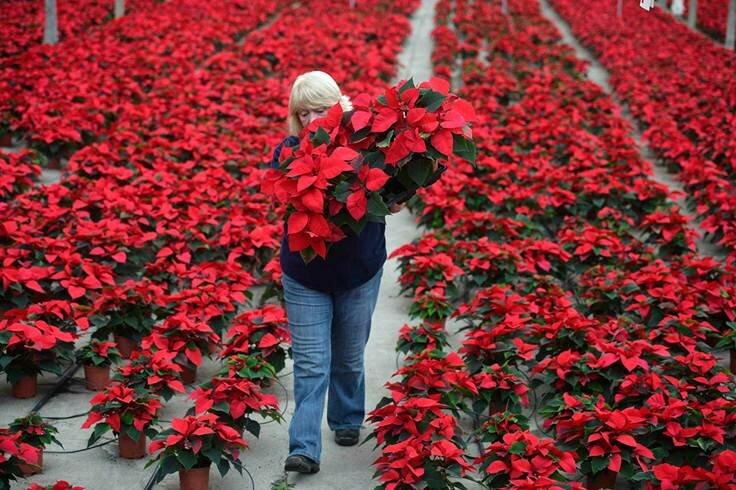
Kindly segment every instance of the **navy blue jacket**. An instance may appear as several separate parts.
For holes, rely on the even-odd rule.
[[[355,288],[363,284],[373,277],[383,265],[387,257],[384,223],[368,222],[358,236],[350,229],[345,230],[347,237],[332,244],[325,260],[318,256],[306,265],[298,252],[291,252],[288,247],[287,224],[285,219],[280,258],[282,271],[308,288],[328,293]],[[295,146],[299,140],[296,136],[290,135],[275,148],[270,167],[278,168],[282,146]]]

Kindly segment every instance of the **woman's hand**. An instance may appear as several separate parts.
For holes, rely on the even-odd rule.
[[[406,206],[406,202],[401,202],[403,203],[395,203],[389,206],[389,209],[392,214],[398,212]]]

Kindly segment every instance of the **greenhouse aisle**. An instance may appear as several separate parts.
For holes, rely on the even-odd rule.
[[[395,347],[400,327],[408,321],[409,299],[399,296],[397,260],[389,258],[384,266],[378,301],[373,319],[371,332],[365,355],[366,371],[366,412],[370,412],[387,392],[383,387],[396,369],[397,356]],[[288,474],[287,481],[298,489],[322,490],[328,488],[372,489],[377,483],[372,478],[374,470],[372,463],[379,455],[373,451],[374,439],[355,447],[341,447],[334,442],[333,434],[326,423],[326,410],[322,422],[322,448],[320,472],[314,475]],[[281,405],[285,402],[284,389],[288,390],[288,403],[284,423],[263,425],[260,439],[252,441],[250,450],[244,453],[242,461],[253,476],[256,490],[271,488],[272,483],[284,479],[283,465],[288,449],[288,423],[294,411],[292,386],[293,376],[286,376],[282,378],[283,385],[272,392],[278,395]],[[433,45],[430,34],[434,26],[434,11],[437,0],[424,0],[411,18],[412,33],[406,41],[399,57],[400,65],[394,83],[403,78],[412,77],[417,83],[428,79],[432,74],[431,55]],[[387,217],[386,247],[389,253],[420,235],[412,216],[406,208],[399,213]],[[243,482],[237,473],[224,479],[222,488],[235,488],[230,482],[240,481],[239,488],[243,488]],[[366,423],[361,431],[361,440],[370,434],[370,426]],[[170,486],[161,487],[175,489],[177,483],[174,478],[169,478]],[[290,373],[293,367],[289,363],[284,371]],[[246,489],[250,479],[245,475]]]

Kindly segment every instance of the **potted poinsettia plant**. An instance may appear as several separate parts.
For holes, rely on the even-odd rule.
[[[529,407],[529,387],[527,383],[522,377],[522,373],[512,365],[495,363],[489,366],[485,366],[482,371],[473,375],[473,380],[478,388],[479,395],[474,399],[473,409],[477,414],[487,408],[490,415],[499,411],[509,411],[513,413],[522,413],[522,407]]]
[[[290,250],[299,252],[306,263],[318,256],[325,258],[331,244],[344,238],[347,230],[359,234],[368,221],[384,221],[389,212],[388,205],[407,200],[420,188],[429,185],[438,179],[446,161],[454,155],[474,163],[476,150],[469,125],[476,120],[474,110],[469,103],[449,93],[449,83],[436,77],[415,87],[413,80],[403,80],[375,99],[363,93],[353,99],[353,109],[345,113],[339,103],[330,108],[325,117],[313,121],[303,131],[298,145],[285,148],[281,153],[279,169],[268,169],[260,190],[287,205],[287,236]]]
[[[248,447],[237,430],[222,422],[214,413],[206,413],[198,416],[187,416],[183,418],[176,418],[171,422],[171,427],[159,433],[151,443],[149,449],[151,454],[159,453],[145,465],[147,467],[158,462],[159,465],[155,473],[154,482],[159,482],[168,474],[179,471],[180,487],[195,490],[204,490],[208,488],[210,466],[214,464],[223,477],[232,466],[242,475],[242,468],[239,458],[241,450]]]
[[[281,422],[283,419],[279,411],[277,398],[271,394],[263,393],[261,387],[251,380],[239,377],[226,377],[214,376],[212,380],[202,385],[191,393],[189,398],[195,400],[195,405],[190,414],[199,414],[207,412],[214,413],[224,423],[240,431],[247,430],[258,438],[260,431],[260,424],[249,416],[257,413],[261,418]]]
[[[51,424],[44,422],[43,418],[36,413],[32,413],[27,416],[15,419],[9,426],[10,431],[16,433],[20,434],[20,441],[39,449],[39,454],[37,464],[31,464],[25,463],[21,465],[21,469],[24,475],[31,475],[41,472],[43,468],[43,451],[47,445],[53,443],[63,447],[61,443],[57,440],[54,434],[58,433],[58,430]]]
[[[569,481],[569,477],[564,474],[576,474],[576,454],[572,451],[564,451],[558,448],[551,439],[540,439],[528,430],[520,430],[503,434],[500,440],[492,443],[483,449],[482,453],[474,461],[474,465],[478,466],[484,484],[489,488],[504,488],[517,485],[522,482],[528,483],[537,488],[548,487],[562,488],[559,483]],[[583,490],[585,488],[579,483],[572,483],[566,488]]]
[[[420,318],[426,323],[433,323],[445,329],[447,319],[452,313],[454,308],[446,296],[446,283],[443,281],[439,281],[432,287],[422,285],[417,288],[413,301],[410,307],[409,314],[412,318]]]
[[[434,323],[419,323],[421,324],[411,326],[404,324],[399,332],[399,339],[397,343],[396,350],[400,352],[417,354],[429,350],[441,350],[449,345],[447,338],[447,332],[440,324]]]
[[[375,409],[368,414],[367,420],[375,425],[374,430],[365,440],[376,439],[376,448],[381,447],[381,454],[373,463],[376,469],[374,476],[381,482],[380,488],[402,488],[404,484],[409,488],[425,483],[430,488],[457,489],[466,488],[458,480],[474,470],[467,461],[455,416],[443,412],[444,405],[439,400],[442,394],[436,393],[426,396],[412,396],[392,388],[390,397],[384,397]]]
[[[60,480],[55,483],[43,486],[37,483],[32,483],[26,490],[85,490],[84,487],[79,486],[71,484],[64,480]]]
[[[178,354],[167,350],[160,350],[152,351],[148,349],[134,351],[126,364],[121,366],[117,369],[113,379],[122,382],[138,391],[148,391],[163,398],[168,401],[175,393],[186,393],[185,388],[181,380],[183,368],[173,360]]]
[[[161,298],[165,297],[165,291],[162,286],[146,280],[135,281],[129,280],[123,284],[104,288],[94,304],[94,314],[89,318],[95,329],[92,336],[97,339],[106,340],[112,335],[122,356],[127,359],[134,350],[140,348],[141,339],[151,333],[155,323],[165,317],[170,313],[166,307],[160,304]]]
[[[40,449],[22,441],[21,438],[21,433],[12,431],[7,428],[0,428],[0,487],[5,488],[10,488],[10,482],[18,479],[16,478],[25,476],[22,469],[22,465],[25,464],[37,466],[39,463],[40,453]]]
[[[266,305],[263,307],[245,312],[234,319],[234,323],[228,332],[228,337],[222,355],[226,356],[240,352],[253,354],[258,353],[279,372],[285,367],[286,358],[291,355],[290,343],[291,339],[287,325],[286,312],[282,307],[275,305]]]
[[[30,322],[24,321],[11,322],[7,320],[0,320],[0,367],[6,374],[8,380],[12,385],[12,395],[17,398],[29,398],[35,396],[37,389],[37,376],[42,371],[47,371],[58,375],[62,375],[61,362],[73,360],[74,342],[76,334],[64,331],[42,320],[38,320]]]
[[[622,474],[627,478],[640,478],[646,473],[648,460],[656,459],[653,453],[644,443],[652,432],[659,429],[650,419],[648,409],[644,407],[629,407],[622,409],[614,409],[609,407],[602,396],[575,395],[563,393],[544,406],[539,413],[545,417],[545,428],[553,428],[556,432],[556,439],[567,447],[574,449],[579,457],[579,467],[581,472],[588,476],[587,488],[592,489],[613,488],[618,474]]]
[[[141,346],[143,349],[160,350],[165,350],[178,353],[173,360],[182,367],[182,382],[187,383],[194,383],[196,376],[196,370],[201,365],[203,353],[210,356],[210,342],[219,342],[219,337],[206,322],[194,320],[184,313],[176,313],[155,326],[153,332],[142,340]]]
[[[276,378],[276,369],[259,354],[253,354],[239,353],[228,356],[225,360],[225,365],[218,376],[238,377],[251,380],[264,387],[270,385],[271,381]]]
[[[91,341],[77,351],[77,359],[82,365],[84,370],[86,383],[86,388],[91,391],[99,391],[105,388],[110,381],[110,368],[112,364],[121,360],[122,358],[116,347],[114,342],[107,342],[91,339]]]
[[[93,445],[102,435],[111,430],[118,435],[120,456],[127,459],[139,459],[144,457],[146,448],[145,444],[146,438],[155,436],[157,432],[153,427],[157,422],[159,411],[162,405],[159,399],[154,395],[136,390],[122,383],[112,383],[103,391],[96,394],[90,401],[92,406],[88,418],[82,425],[84,429],[96,425],[88,441],[88,446]]]

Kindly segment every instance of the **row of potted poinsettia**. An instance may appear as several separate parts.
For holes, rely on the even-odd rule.
[[[0,22],[0,30],[5,34],[0,41],[0,58],[11,58],[22,54],[30,48],[41,44],[43,40],[44,14],[44,4],[39,2],[11,2],[4,6],[4,14]],[[61,40],[82,35],[89,29],[103,24],[113,18],[113,2],[101,2],[97,0],[83,0],[73,4],[61,1],[57,6],[57,13],[59,36]],[[129,0],[126,4],[126,11],[131,12],[150,8],[155,4],[154,0]]]
[[[609,487],[617,472],[650,488],[672,488],[678,485],[720,485],[733,481],[735,472],[727,466],[733,458],[734,377],[718,366],[711,346],[733,337],[733,269],[698,256],[682,216],[666,200],[667,192],[647,180],[646,163],[639,161],[608,98],[580,78],[578,63],[555,43],[560,38],[531,1],[514,4],[510,19],[485,7],[455,1],[455,24],[469,32],[463,37],[470,42],[478,21],[488,28],[489,58],[464,62],[464,95],[475,94],[481,121],[473,133],[483,135],[477,173],[457,161],[443,180],[424,193],[418,207],[424,225],[442,229],[397,252],[402,262],[402,283],[430,290],[447,275],[454,284],[447,288],[468,299],[454,314],[468,323],[461,352],[470,375],[485,372],[495,391],[490,400],[519,412],[526,390],[536,387],[541,399],[539,407],[561,450],[574,452],[578,472],[588,476],[588,487]],[[519,479],[512,466],[488,462],[494,478],[514,478],[511,484],[531,483],[545,475]],[[426,266],[436,254],[439,258],[433,272]],[[415,282],[419,271],[433,280]],[[532,383],[525,381],[524,371],[531,370]],[[564,459],[566,470],[575,469]]]
[[[233,45],[288,3],[259,0],[244,4],[236,1],[197,4],[193,7],[185,2],[175,1],[163,8],[141,8],[137,5],[120,21],[110,23],[82,34],[67,36],[59,44],[30,46],[23,54],[9,57],[0,70],[0,78],[13,81],[0,92],[0,134],[21,136],[25,143],[41,151],[49,157],[51,166],[58,166],[60,157],[69,157],[74,151],[99,139],[121,120],[121,111],[143,110],[155,96],[155,87],[168,80],[177,83],[206,59],[216,55],[225,46]],[[47,102],[42,105],[34,103],[34,97],[41,97]],[[84,85],[73,81],[82,76],[86,79]],[[145,4],[152,0],[137,0]],[[134,60],[129,53],[137,53]]]
[[[611,80],[614,90],[628,105],[645,130],[644,136],[648,144],[683,184],[692,199],[693,209],[703,218],[702,227],[733,253],[736,237],[732,225],[734,218],[731,202],[736,194],[733,177],[734,127],[731,116],[733,112],[733,72],[736,67],[736,56],[733,52],[714,46],[710,40],[698,33],[693,32],[666,13],[655,11],[648,13],[631,4],[625,6],[626,22],[610,22],[609,14],[599,11],[584,16],[569,0],[554,0],[553,6],[571,26],[576,36],[596,53],[612,75]],[[657,49],[647,50],[638,47],[656,41]]]
[[[719,41],[723,41],[725,38],[727,22],[728,8],[728,2],[725,0],[716,0],[708,2],[701,2],[697,4],[697,27],[702,31]],[[684,1],[684,9],[682,17],[688,19],[690,3]],[[671,0],[667,2],[670,9],[672,8]]]

